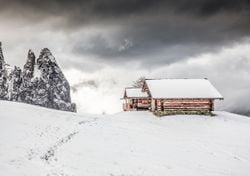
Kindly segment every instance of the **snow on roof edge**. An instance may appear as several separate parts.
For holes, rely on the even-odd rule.
[[[153,98],[157,98],[162,99],[166,98],[171,99],[218,99],[223,100],[224,98],[208,79],[206,78],[200,79],[202,78],[170,78],[150,79],[146,78],[144,84],[146,83],[147,84],[152,97]],[[181,80],[185,80],[186,81],[181,81]],[[182,88],[185,87],[185,89]],[[154,84],[152,83],[155,82]]]
[[[125,92],[128,98],[148,98],[148,96],[146,92],[142,92],[142,88],[134,87],[126,87],[125,90]],[[128,91],[129,90],[131,91]]]

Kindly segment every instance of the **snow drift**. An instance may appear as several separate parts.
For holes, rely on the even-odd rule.
[[[92,115],[58,111],[20,103],[0,101],[0,175],[22,176],[26,175],[57,176],[79,176],[83,175],[94,176],[153,176],[167,175],[176,176],[205,176],[214,176],[227,175],[248,176],[250,172],[250,119],[244,116],[223,112],[214,112],[218,115],[213,117],[199,116],[170,116],[162,118],[157,118],[148,112],[124,112],[113,115]]]

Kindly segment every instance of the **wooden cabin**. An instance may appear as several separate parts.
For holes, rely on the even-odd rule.
[[[131,111],[144,110],[148,110],[150,106],[150,100],[146,92],[142,92],[142,90],[141,88],[137,88],[131,87],[129,88],[125,88],[124,95],[122,99],[123,99],[123,110],[126,111]]]
[[[148,94],[149,99],[150,97],[151,103],[149,109],[157,115],[185,114],[200,114],[209,115],[214,109],[214,101],[217,99],[222,100],[223,98],[222,96],[210,82],[206,79],[151,79],[146,79],[143,86],[142,91]]]

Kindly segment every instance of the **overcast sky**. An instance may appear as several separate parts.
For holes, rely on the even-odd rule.
[[[6,62],[12,65],[17,65],[22,67],[26,60],[28,49],[33,49],[38,57],[41,48],[48,47],[56,58],[73,88],[72,96],[77,105],[80,113],[113,113],[121,110],[121,104],[120,100],[125,86],[130,86],[134,80],[141,76],[152,78],[207,78],[212,82],[225,98],[222,102],[217,103],[217,109],[232,111],[250,112],[250,22],[250,0],[175,0],[171,1],[161,0],[79,0],[45,0],[41,1],[35,0],[0,0],[0,39],[3,43],[3,48]]]

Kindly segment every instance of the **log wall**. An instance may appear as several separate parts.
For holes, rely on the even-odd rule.
[[[155,110],[158,111],[212,111],[213,109],[213,100],[207,99],[157,99],[156,102],[156,106]]]
[[[129,111],[144,110],[148,110],[151,104],[151,100],[149,99],[143,99],[137,98],[131,99],[127,98],[126,100],[125,98],[125,101],[123,105],[123,110],[125,111]]]

